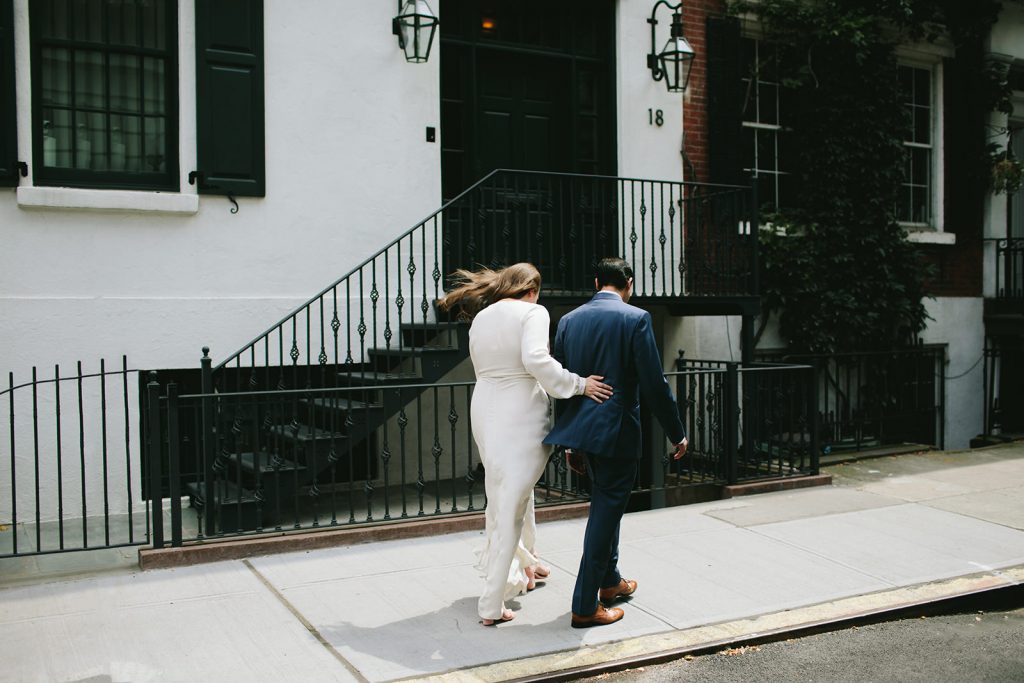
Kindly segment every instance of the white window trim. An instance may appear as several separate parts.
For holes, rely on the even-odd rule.
[[[179,127],[178,154],[180,192],[35,186],[33,177],[32,138],[31,50],[29,24],[29,0],[14,0],[14,21],[16,100],[16,114],[19,157],[28,163],[28,175],[20,181],[16,194],[19,208],[35,210],[45,209],[107,211],[131,211],[173,214],[194,214],[198,212],[199,198],[197,187],[188,183],[188,172],[196,167],[196,108],[194,0],[178,0],[178,122]]]
[[[955,244],[956,238],[955,233],[946,233],[944,229],[944,156],[943,65],[941,60],[945,50],[940,46],[934,46],[935,50],[927,53],[922,51],[919,46],[898,47],[896,53],[898,65],[930,70],[932,80],[932,94],[931,119],[932,149],[931,169],[932,187],[929,210],[931,220],[928,224],[905,222],[898,223],[908,232],[908,241],[920,243],[947,244]],[[911,143],[904,142],[904,146],[916,146]]]

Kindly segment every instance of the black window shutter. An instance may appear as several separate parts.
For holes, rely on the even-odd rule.
[[[733,17],[708,17],[706,28],[708,122],[708,152],[710,181],[718,183],[741,183],[746,181],[741,172],[742,87],[740,70],[741,38],[739,20]]]
[[[13,0],[0,0],[0,186],[12,187],[18,184],[18,166],[14,51],[13,18]]]
[[[263,0],[197,0],[196,6],[197,132],[198,185],[200,193],[242,196],[265,196]]]

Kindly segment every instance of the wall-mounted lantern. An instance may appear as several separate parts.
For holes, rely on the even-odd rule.
[[[673,5],[665,0],[659,0],[655,4],[648,22],[651,26],[651,43],[650,52],[647,56],[647,64],[655,81],[665,80],[668,92],[682,92],[686,90],[695,54],[693,49],[683,35],[682,2]],[[661,4],[673,11],[671,27],[671,37],[660,52],[656,52],[656,13]]]
[[[417,63],[427,62],[439,20],[425,0],[405,0],[404,7],[402,0],[398,0],[399,14],[393,19],[392,26],[393,35],[398,36],[399,47],[404,51],[407,61]]]

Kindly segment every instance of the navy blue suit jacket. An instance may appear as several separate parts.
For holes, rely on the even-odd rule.
[[[679,443],[686,435],[675,401],[663,373],[661,357],[653,334],[650,313],[627,304],[614,292],[598,291],[590,301],[561,318],[556,333],[553,355],[564,367],[582,376],[599,375],[613,388],[613,397],[600,404],[584,396],[577,396],[561,402],[554,428],[544,440],[545,444],[562,446],[604,457],[637,458],[640,454],[641,436],[639,402],[641,394],[673,443]]]

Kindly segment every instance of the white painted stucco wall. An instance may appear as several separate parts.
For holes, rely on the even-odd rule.
[[[210,344],[215,358],[225,356],[282,315],[440,205],[439,144],[425,142],[425,126],[439,126],[438,59],[422,64],[407,64],[389,28],[395,8],[387,3],[354,3],[342,12],[331,0],[306,0],[300,3],[269,0],[265,3],[266,198],[239,198],[240,212],[231,215],[226,197],[201,196],[194,214],[19,207],[15,190],[0,192],[0,301],[4,322],[0,329],[0,359],[5,370],[127,352],[135,365],[151,367],[195,366],[201,345]],[[179,2],[181,196],[196,197],[186,178],[195,165],[194,0]],[[31,125],[27,12],[29,0],[15,0],[19,144],[24,158],[30,148]],[[104,191],[89,191],[92,199],[104,202]],[[153,193],[137,193],[140,208]],[[32,188],[32,177],[22,180],[22,188]]]
[[[947,344],[947,363],[945,369],[945,448],[950,449],[968,449],[970,439],[980,434],[983,427],[983,360],[984,338],[983,299],[976,297],[939,297],[924,301],[929,317],[928,326],[920,336],[923,342]]]
[[[618,156],[618,176],[676,181],[684,179],[681,153],[683,129],[683,93],[668,93],[663,80],[655,83],[646,64],[646,56],[650,48],[650,26],[647,22],[653,4],[647,0],[619,0],[617,7],[616,36],[616,81]],[[656,49],[660,50],[669,37],[671,14],[662,7],[657,16],[658,26]],[[649,110],[662,110],[664,123],[660,126],[650,124]]]

